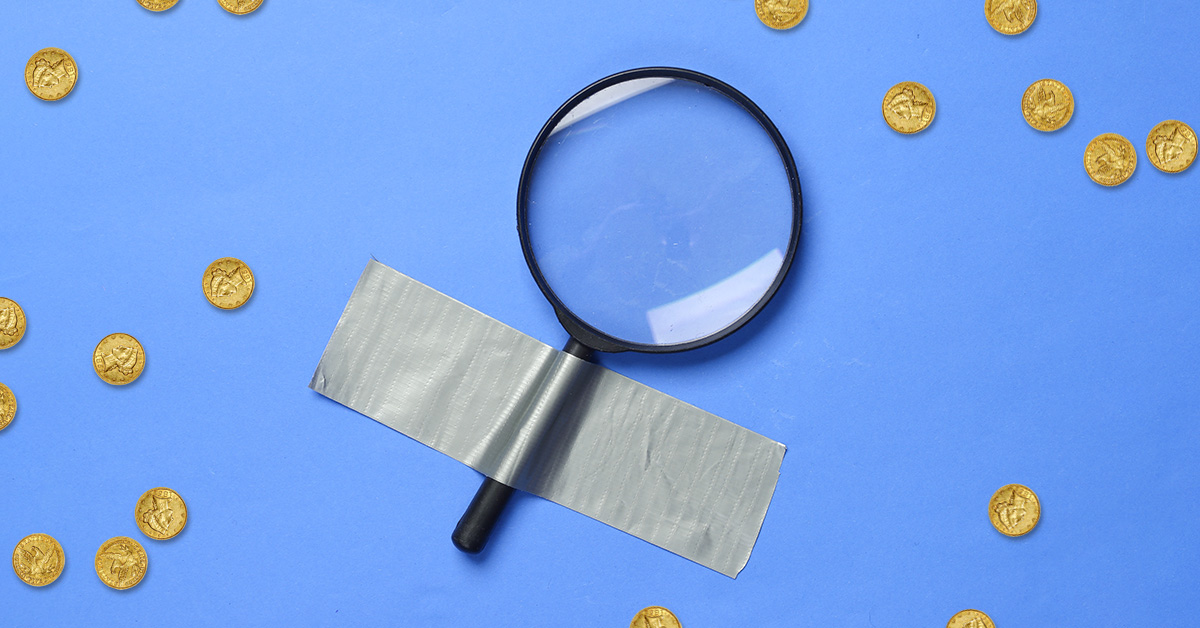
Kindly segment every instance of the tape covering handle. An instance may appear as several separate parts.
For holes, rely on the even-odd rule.
[[[464,514],[460,519],[452,536],[453,543],[461,551],[474,554],[481,552],[486,545],[493,529],[515,489],[492,478],[486,477]],[[593,353],[592,349],[571,337],[562,351],[586,361],[591,359]],[[571,379],[568,378],[557,402],[552,405],[551,419],[556,417],[566,396],[572,392]],[[537,442],[541,437],[534,437]]]
[[[560,352],[373,260],[368,263],[333,333],[309,384],[314,391],[372,418],[507,485],[543,497],[732,577],[745,567],[776,488],[785,451],[783,445],[588,361],[568,348]],[[476,514],[462,519],[455,541],[462,549],[485,549]],[[498,511],[508,487],[497,485],[479,495],[472,510]]]
[[[486,545],[494,527],[515,489],[491,478],[486,478],[458,523],[452,535],[453,544],[461,551],[474,554],[481,552]]]

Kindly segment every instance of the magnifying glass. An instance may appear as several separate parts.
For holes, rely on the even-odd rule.
[[[573,96],[553,114],[536,138],[524,163],[517,200],[518,228],[524,256],[536,282],[571,337],[562,351],[588,361],[594,351],[667,353],[702,347],[730,335],[760,312],[778,290],[794,259],[801,228],[801,190],[793,157],[778,130],[760,108],[738,90],[708,75],[677,68],[644,68],[622,72],[597,81]],[[474,554],[483,549],[514,488],[487,477],[451,537],[458,549]]]

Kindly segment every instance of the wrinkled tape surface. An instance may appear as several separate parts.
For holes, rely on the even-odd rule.
[[[611,371],[552,348],[373,260],[361,276],[310,383],[310,388],[450,456],[499,481],[558,503],[734,578],[748,560],[776,485],[785,446]]]

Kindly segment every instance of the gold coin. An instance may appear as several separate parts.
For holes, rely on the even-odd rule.
[[[14,571],[21,580],[30,585],[38,587],[49,585],[62,574],[65,564],[65,552],[55,538],[45,534],[32,534],[21,540],[14,550],[12,562]]]
[[[1135,148],[1129,140],[1119,134],[1107,133],[1094,138],[1088,145],[1085,151],[1084,164],[1088,174],[1096,183],[1107,186],[1116,186],[1128,180],[1136,170],[1137,156]]]
[[[38,51],[29,60],[25,69],[25,79],[28,89],[38,98],[49,101],[59,100],[71,92],[78,78],[78,68],[70,54],[58,48],[50,47]]]
[[[902,82],[890,88],[883,101],[883,115],[886,122],[891,128],[901,133],[908,134],[916,133],[928,127],[935,115],[936,105],[933,95],[924,85],[914,82]]]
[[[755,10],[760,20],[769,27],[780,30],[789,29],[799,24],[806,16],[808,9],[808,0],[755,0]]]
[[[8,387],[0,382],[0,430],[4,429],[11,423],[15,416],[17,409],[17,403],[14,395]]]
[[[259,8],[264,0],[218,0],[219,4],[227,11],[238,15],[242,15],[247,14]]]
[[[1074,102],[1072,93],[1063,83],[1052,79],[1044,79],[1034,82],[1025,92],[1022,99],[1022,111],[1027,124],[1040,131],[1055,131],[1065,126],[1073,116]]]
[[[126,385],[137,379],[145,368],[145,354],[142,345],[133,337],[127,334],[115,333],[103,338],[95,349],[93,355],[93,366],[98,376],[107,383],[114,385]]]
[[[953,616],[947,624],[947,628],[995,628],[995,625],[989,616],[978,610],[969,609],[960,612]]]
[[[641,610],[635,616],[630,624],[630,628],[681,628],[681,624],[677,618],[669,610],[662,607],[652,606]]]
[[[156,540],[166,540],[174,537],[182,531],[187,521],[187,507],[181,496],[172,489],[159,487],[145,492],[138,501],[135,507],[135,521],[140,530],[149,537]]]
[[[140,5],[149,10],[157,12],[164,11],[173,7],[179,0],[137,0]]]
[[[0,296],[0,350],[6,349],[13,346],[20,341],[26,331],[26,319],[22,308],[16,302]]]
[[[997,31],[1006,35],[1014,35],[1022,33],[1032,25],[1036,16],[1038,6],[1036,0],[985,0],[985,13],[988,23]]]
[[[1188,124],[1175,120],[1168,120],[1157,125],[1148,136],[1146,146],[1147,153],[1152,164],[1161,171],[1169,173],[1179,173],[1191,166],[1197,156],[1198,145],[1196,133]]]
[[[1040,520],[1040,503],[1035,493],[1027,487],[1017,484],[1010,484],[999,489],[992,497],[989,504],[989,517],[994,527],[1001,533],[1011,537],[1021,536],[1030,532]]]
[[[138,584],[143,578],[148,568],[148,558],[142,546],[131,538],[118,536],[110,539],[100,546],[95,558],[95,568],[98,576],[107,586],[120,590],[128,589]]]
[[[207,267],[202,278],[202,288],[208,301],[215,306],[222,309],[234,309],[244,305],[251,296],[255,285],[253,273],[245,263],[235,258],[226,257],[216,260]]]

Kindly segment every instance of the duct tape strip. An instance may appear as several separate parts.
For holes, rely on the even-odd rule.
[[[775,488],[785,446],[599,366],[554,349],[373,260],[364,271],[336,327],[310,383],[311,389],[409,436],[501,482],[553,501],[734,578],[749,559]]]

